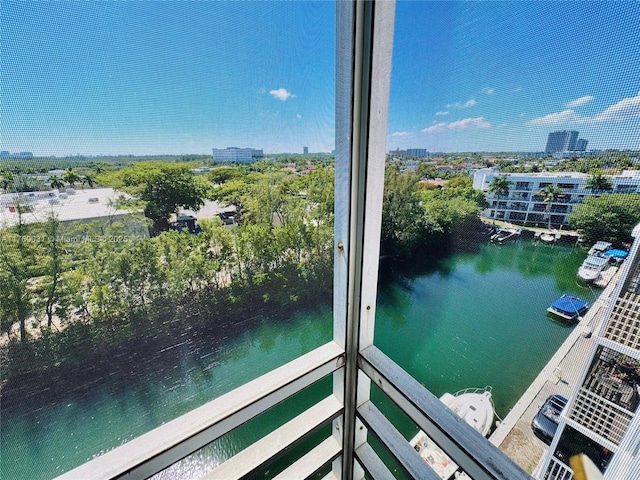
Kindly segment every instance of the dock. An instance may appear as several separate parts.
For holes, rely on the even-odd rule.
[[[532,383],[491,436],[489,440],[529,473],[533,473],[549,447],[534,435],[531,426],[531,421],[549,395],[559,394],[569,398],[572,392],[579,381],[595,339],[591,333],[597,331],[605,315],[619,277],[617,267],[608,281],[608,285]]]

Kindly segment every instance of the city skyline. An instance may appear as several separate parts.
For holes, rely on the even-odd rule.
[[[328,2],[84,2],[62,3],[4,1],[0,78],[2,82],[0,150],[15,152],[32,151],[36,156],[101,155],[208,154],[213,148],[250,144],[269,153],[302,152],[302,144],[314,153],[334,150],[335,38],[335,4]],[[548,133],[557,130],[579,130],[589,141],[589,149],[640,149],[640,72],[633,67],[640,54],[640,3],[512,2],[397,2],[387,151],[420,147],[432,152],[544,151]]]

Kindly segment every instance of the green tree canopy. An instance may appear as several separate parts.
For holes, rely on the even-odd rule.
[[[582,204],[576,205],[575,209],[568,217],[570,225],[581,233],[587,243],[593,243],[600,240],[615,243],[628,242],[632,240],[631,234],[632,230],[640,221],[640,194],[613,194],[604,196],[587,198]]]
[[[72,187],[75,187],[75,183],[82,181],[80,175],[75,172],[70,168],[65,171],[65,172],[62,178],[62,179]]]
[[[122,188],[127,192],[145,202],[144,214],[153,221],[155,233],[168,229],[170,214],[177,213],[180,208],[198,210],[203,206],[208,192],[208,187],[205,180],[195,176],[190,167],[184,164],[161,162],[141,162],[116,172],[108,177],[110,185],[118,188]]]
[[[602,174],[601,172],[594,172],[591,177],[587,180],[586,187],[596,194],[600,193],[604,191],[609,191],[613,190],[613,185],[610,179]]]

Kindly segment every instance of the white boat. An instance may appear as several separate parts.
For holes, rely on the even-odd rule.
[[[486,437],[490,432],[495,416],[495,411],[491,394],[491,386],[483,389],[471,388],[462,390],[454,394],[446,393],[439,399],[474,429]],[[449,457],[424,432],[420,431],[410,442],[411,445],[439,476],[444,480],[452,478],[458,470],[458,465]]]
[[[510,228],[501,228],[497,230],[497,232],[490,237],[490,241],[493,243],[501,244],[507,241],[512,240],[519,238],[521,231],[520,229]]]
[[[556,235],[551,233],[548,233],[544,232],[546,233],[541,233],[539,237],[541,241],[548,243],[552,243],[556,241]]]
[[[578,277],[587,282],[595,281],[599,277],[601,272],[605,269],[609,262],[608,257],[604,257],[593,255],[589,255],[584,261],[582,265],[578,268]]]
[[[592,246],[588,252],[588,255],[599,256],[603,254],[612,246],[612,244],[608,242],[602,241],[598,241]]]

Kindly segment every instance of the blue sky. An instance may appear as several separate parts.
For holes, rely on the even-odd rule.
[[[388,145],[390,149],[413,147],[426,148],[431,151],[544,151],[548,132],[569,129],[579,131],[592,148],[640,148],[640,2],[566,2],[532,1],[528,2],[401,2],[397,5],[390,110]]]
[[[268,152],[330,151],[334,145],[335,43],[335,6],[332,2],[104,1],[51,2],[2,0],[0,11],[0,150],[29,151],[42,155],[91,154],[161,154],[210,153],[212,148],[235,146],[261,148]],[[640,2],[418,2],[397,3],[388,141],[389,149],[415,147],[436,151],[534,151],[544,149],[548,132],[573,128],[595,148],[640,148]]]

